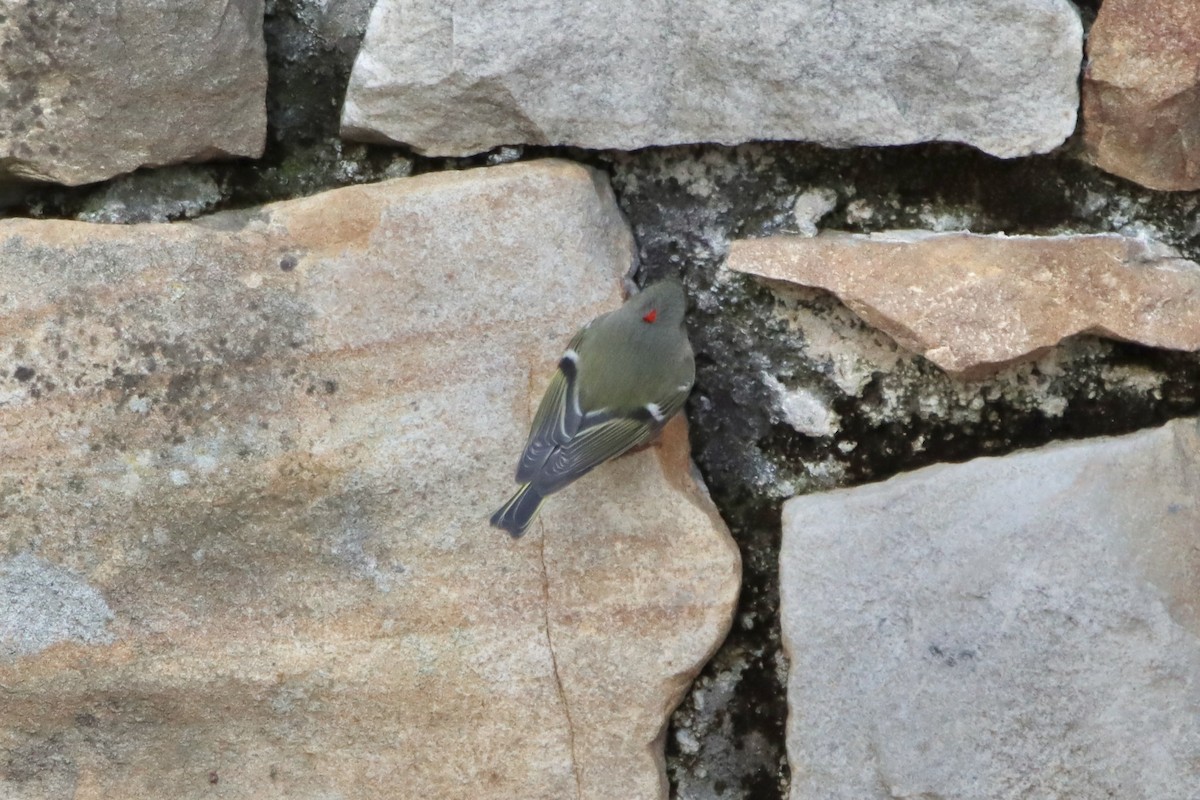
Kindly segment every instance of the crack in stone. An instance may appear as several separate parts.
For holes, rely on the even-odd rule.
[[[582,799],[582,792],[575,741],[575,729],[560,673],[551,633],[549,579],[545,559],[545,532],[540,520],[538,524],[542,534],[539,551],[542,570],[544,604],[543,604],[546,639],[550,654],[557,691],[566,717],[572,769],[575,781],[577,800]]]

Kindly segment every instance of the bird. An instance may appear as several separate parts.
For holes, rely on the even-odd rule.
[[[569,342],[537,410],[515,474],[519,489],[490,518],[491,525],[506,531],[515,539],[522,537],[547,498],[605,462],[653,439],[672,416],[682,409],[695,381],[694,359],[685,324],[687,300],[681,283],[669,278],[653,284],[627,300],[620,308],[597,317],[580,329]]]

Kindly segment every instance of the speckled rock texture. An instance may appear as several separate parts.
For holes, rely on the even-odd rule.
[[[788,740],[792,800],[882,800],[899,797],[986,799],[1001,797],[1193,797],[1200,782],[1200,563],[1195,534],[1200,528],[1200,428],[1194,418],[1129,435],[920,470],[879,484],[792,499],[784,506],[780,580],[784,640],[790,661]]]
[[[1152,188],[1164,190],[1200,190],[1200,9],[1193,0],[1104,0],[1088,38],[1087,63],[1082,89],[1084,142],[1089,157],[1102,169]]]
[[[342,116],[343,134],[355,139],[397,141],[430,155],[465,155],[507,144],[545,144],[624,149],[692,142],[734,143],[767,139],[807,140],[833,146],[888,145],[935,140],[964,142],[1003,158],[1048,151],[1062,143],[1075,127],[1083,33],[1078,14],[1067,0],[1010,0],[965,4],[951,0],[875,0],[853,3],[801,2],[583,2],[564,8],[516,2],[455,4],[380,0],[373,10],[363,46],[352,73]]]
[[[779,236],[731,243],[727,268],[769,279],[829,290],[870,325],[888,334],[901,346],[923,356],[952,374],[976,378],[1018,361],[1034,359],[1067,337],[1086,332],[1176,350],[1200,351],[1200,266],[1160,243],[1111,234],[1041,237],[895,231],[865,235],[828,232],[815,237]]]
[[[209,0],[168,4],[158,0],[99,0],[87,3],[10,1],[0,5],[0,133],[0,176],[76,185],[103,180],[141,167],[235,156],[260,156],[266,135],[265,100],[267,73],[263,36],[263,0]]]
[[[619,304],[633,244],[604,177],[569,162],[546,161],[373,184],[187,223],[120,226],[15,219],[0,222],[0,362],[14,366],[0,393],[0,496],[0,796],[16,798],[259,798],[269,796],[384,798],[664,798],[663,731],[667,716],[729,627],[740,576],[738,551],[690,469],[685,424],[677,420],[656,446],[609,464],[551,499],[539,523],[518,542],[487,525],[488,515],[506,498],[530,418],[563,344],[581,323]]]

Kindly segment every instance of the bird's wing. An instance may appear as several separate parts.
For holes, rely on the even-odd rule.
[[[692,385],[692,378],[686,382],[674,388],[669,396],[663,399],[658,408],[659,413],[655,415],[658,419],[660,424],[663,424],[675,414],[682,409],[691,391]]]
[[[584,335],[582,329],[570,342],[542,399],[535,415],[524,451],[518,464],[516,481],[523,483],[533,480],[555,448],[567,444],[579,429],[583,416],[579,403],[577,374],[578,356],[576,349]]]
[[[628,416],[615,416],[605,412],[588,415],[577,433],[566,443],[554,449],[544,461],[539,471],[531,480],[540,493],[547,494],[558,490],[582,476],[600,464],[650,440],[661,427],[661,421],[646,407]]]

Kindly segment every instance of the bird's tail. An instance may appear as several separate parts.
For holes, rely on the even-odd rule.
[[[525,532],[538,512],[544,500],[544,496],[534,489],[532,484],[526,483],[499,509],[493,515],[490,521],[493,526],[506,530],[515,539],[521,537]]]

